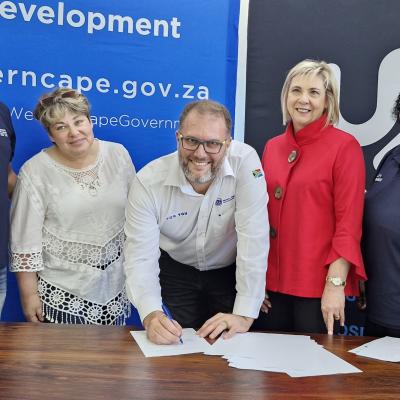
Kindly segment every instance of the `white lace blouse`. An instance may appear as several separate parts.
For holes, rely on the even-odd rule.
[[[15,272],[25,271],[38,273],[38,290],[43,306],[43,311],[47,319],[56,322],[72,323],[123,324],[130,311],[130,305],[125,292],[125,279],[123,269],[124,212],[129,188],[135,172],[131,159],[127,151],[122,145],[110,142],[99,141],[99,155],[94,165],[78,170],[69,168],[58,163],[44,150],[27,161],[20,170],[12,201],[11,212],[11,270]]]

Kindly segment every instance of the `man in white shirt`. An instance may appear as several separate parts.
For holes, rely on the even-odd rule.
[[[178,151],[151,162],[138,173],[130,191],[126,213],[125,269],[127,277],[127,290],[129,298],[138,310],[149,339],[153,342],[161,344],[175,343],[179,340],[183,327],[197,328],[200,336],[214,338],[222,333],[226,339],[238,332],[246,332],[257,317],[265,294],[265,280],[269,242],[269,233],[266,186],[259,157],[252,147],[231,139],[231,118],[226,108],[217,102],[205,100],[189,103],[181,113],[179,130],[176,134]],[[167,307],[174,319],[168,318],[163,311],[163,306]]]

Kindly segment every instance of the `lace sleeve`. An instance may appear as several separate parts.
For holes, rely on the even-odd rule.
[[[42,252],[25,254],[19,253],[11,253],[11,259],[10,270],[13,272],[34,272],[39,271],[43,269],[43,265]]]
[[[45,210],[42,197],[28,175],[20,171],[15,189],[12,197],[11,212],[10,246],[11,256],[10,271],[37,271],[43,269],[42,248],[42,233]]]

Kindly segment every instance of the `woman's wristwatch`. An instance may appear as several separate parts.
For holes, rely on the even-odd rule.
[[[346,283],[346,281],[339,277],[327,276],[326,278],[326,282],[328,282],[332,284],[337,287],[341,287],[339,286],[345,287]]]

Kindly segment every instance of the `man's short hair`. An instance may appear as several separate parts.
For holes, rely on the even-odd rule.
[[[211,100],[199,100],[187,104],[183,110],[180,116],[179,120],[180,128],[182,128],[184,124],[185,120],[190,112],[194,110],[202,115],[209,114],[223,118],[225,122],[228,134],[231,135],[232,124],[232,120],[229,112],[226,107],[222,104],[218,102]]]

